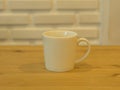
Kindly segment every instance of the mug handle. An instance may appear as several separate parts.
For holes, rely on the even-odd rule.
[[[79,47],[79,43],[82,42],[86,42],[87,46],[88,44],[88,49],[85,54],[85,55],[80,58],[81,59],[75,60],[77,61],[74,63],[78,63],[85,59],[89,54],[90,52],[91,46],[88,40],[84,38],[79,38],[81,39],[78,39],[77,43]]]

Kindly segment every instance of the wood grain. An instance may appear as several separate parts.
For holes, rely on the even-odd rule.
[[[87,59],[84,61],[76,65],[74,70],[73,70],[69,72],[58,73],[52,72],[47,71],[44,66],[43,47],[41,46],[0,46],[0,90],[49,90],[54,89],[58,90],[62,90],[66,89],[71,90],[114,90],[120,90],[120,47],[118,46],[92,46],[91,52]],[[78,47],[77,50],[77,55],[78,59],[85,51],[87,47]]]

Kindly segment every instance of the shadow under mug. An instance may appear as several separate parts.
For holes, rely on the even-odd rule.
[[[77,33],[71,31],[67,31],[59,30],[60,31],[55,30],[53,31],[49,31],[45,32],[42,34],[43,38],[44,52],[45,66],[47,70],[51,71],[60,72],[69,71],[73,69],[74,69],[75,64],[81,62],[83,60],[89,55],[91,46],[90,45],[89,41],[87,39],[83,38],[78,38],[78,37]],[[80,59],[76,60],[76,54],[77,54],[76,50],[77,48],[75,47],[79,46],[80,41],[81,42],[85,42],[87,44],[88,48],[85,54]]]

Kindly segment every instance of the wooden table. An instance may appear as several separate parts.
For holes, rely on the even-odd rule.
[[[60,73],[50,72],[46,70],[44,66],[43,55],[43,50],[42,46],[0,46],[0,90],[120,90],[120,46],[93,46],[90,54],[86,60],[75,66],[75,69],[69,72]],[[78,57],[84,53],[85,49],[85,47],[82,47],[78,48]]]

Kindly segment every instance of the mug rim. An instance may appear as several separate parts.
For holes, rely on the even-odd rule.
[[[73,38],[77,36],[77,33],[73,31],[63,30],[52,30],[44,32],[42,34],[43,37],[50,38]],[[73,35],[70,35],[66,37],[67,36],[63,36],[57,37],[58,36],[47,35],[47,33],[55,33],[56,32],[68,32],[72,34]]]

